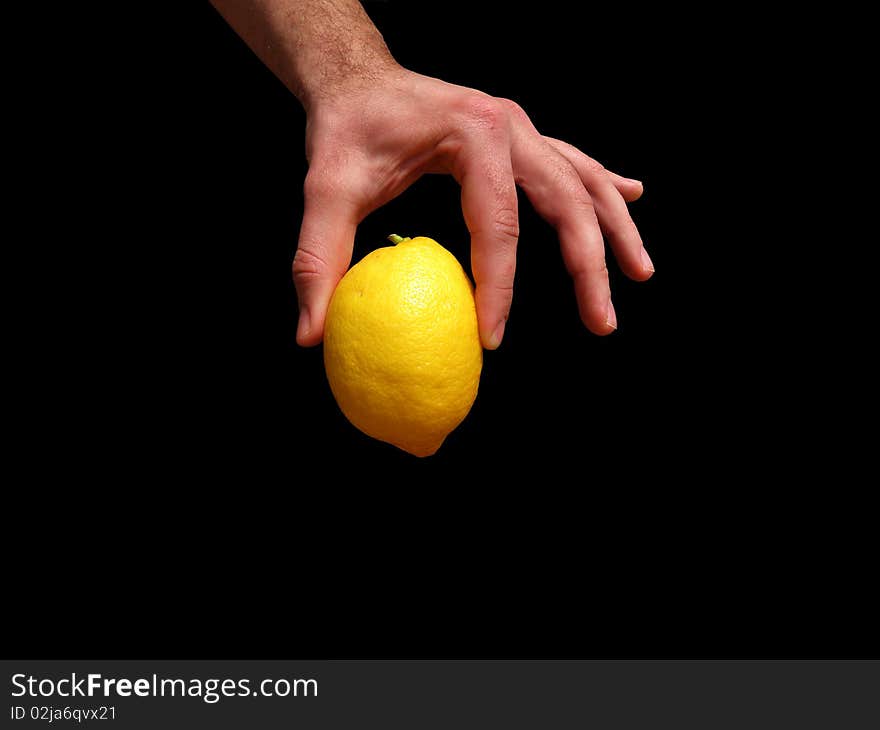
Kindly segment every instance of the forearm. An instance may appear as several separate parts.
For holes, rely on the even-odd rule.
[[[376,77],[395,63],[382,38],[357,0],[211,0],[214,6],[257,55],[300,100],[307,109],[317,100]]]

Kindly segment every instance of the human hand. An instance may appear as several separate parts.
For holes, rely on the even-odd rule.
[[[425,173],[451,173],[462,187],[462,212],[471,237],[471,258],[480,335],[484,348],[495,349],[501,342],[512,299],[518,227],[516,184],[522,188],[537,212],[557,229],[565,264],[573,279],[581,318],[591,331],[602,336],[616,330],[617,320],[611,299],[602,233],[607,238],[623,271],[634,280],[647,280],[655,270],[625,205],[642,195],[642,183],[614,174],[573,146],[539,134],[521,108],[513,102],[405,70],[398,66],[387,66],[381,73],[343,85],[309,103],[306,145],[309,168],[305,183],[305,209],[293,274],[301,309],[296,338],[301,346],[315,345],[322,339],[326,312],[334,289],[350,264],[357,224],[371,212],[397,196]]]

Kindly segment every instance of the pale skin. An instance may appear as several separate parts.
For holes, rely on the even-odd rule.
[[[305,182],[304,215],[292,271],[300,308],[296,339],[306,347],[321,342],[327,308],[334,289],[350,264],[357,225],[371,212],[396,197],[425,173],[449,173],[460,183],[462,212],[471,237],[471,260],[481,341],[488,350],[500,346],[511,306],[518,236],[517,184],[539,214],[556,228],[565,265],[572,276],[581,319],[594,334],[606,335],[618,328],[607,273],[603,233],[623,271],[634,280],[647,280],[655,270],[625,204],[642,196],[642,183],[615,174],[570,144],[540,134],[517,103],[409,71],[395,62],[376,28],[356,0],[211,0],[227,21],[302,103],[307,113],[306,147],[309,169]]]

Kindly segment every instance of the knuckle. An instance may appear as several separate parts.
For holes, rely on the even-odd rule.
[[[500,308],[508,310],[512,301],[514,286],[515,267],[507,262],[499,266],[499,262],[493,262],[491,270],[478,279],[477,290],[479,298],[486,298]]]
[[[496,267],[496,277],[493,283],[494,288],[498,291],[512,295],[515,273],[515,259],[501,261]]]
[[[597,218],[594,201],[582,186],[567,186],[547,205],[546,216],[549,222],[556,227],[563,225],[570,225],[574,226],[585,219],[591,221]]]
[[[518,118],[522,118],[527,117],[526,113],[518,103],[510,99],[500,97],[495,100],[511,115]]]
[[[591,252],[580,249],[575,251],[569,251],[566,257],[566,266],[572,278],[577,281],[583,280],[593,285],[600,281],[608,282],[608,272],[607,263],[604,252]]]
[[[515,245],[519,236],[519,222],[517,210],[514,208],[500,208],[494,215],[493,220],[494,230],[500,242],[506,245]]]
[[[506,111],[502,104],[492,97],[477,96],[469,100],[466,113],[472,123],[481,128],[489,130],[497,129],[501,127],[506,117]]]
[[[295,254],[292,267],[293,277],[295,281],[305,281],[322,278],[329,273],[330,269],[326,258],[318,247],[307,245],[300,245]]]
[[[608,279],[608,273],[607,262],[604,256],[587,259],[586,263],[585,261],[583,273],[591,279]]]
[[[603,280],[607,282],[608,278],[608,272],[607,265],[604,258],[595,260],[584,260],[571,267],[570,274],[575,281],[583,280],[594,283],[598,281]]]

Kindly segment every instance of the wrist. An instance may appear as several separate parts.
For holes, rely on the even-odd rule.
[[[349,49],[333,58],[323,58],[312,71],[301,76],[302,81],[294,92],[310,115],[316,107],[334,107],[340,104],[350,104],[353,98],[369,92],[370,89],[385,87],[407,72],[394,59],[384,46],[380,49]]]

